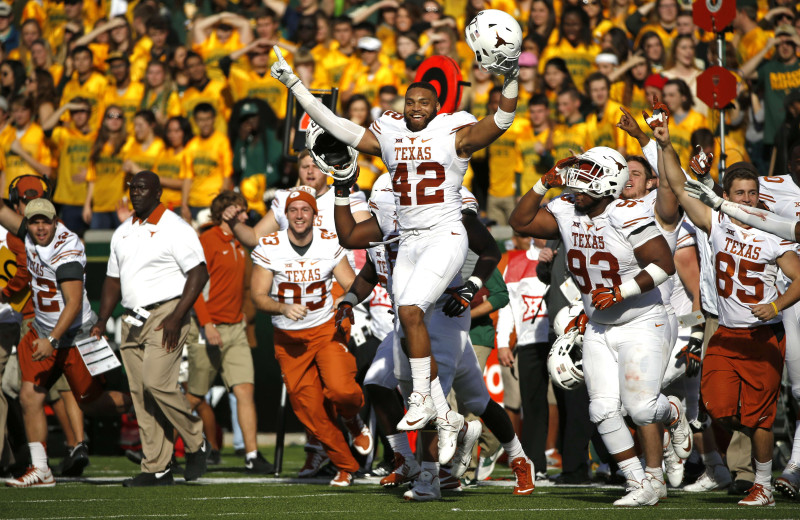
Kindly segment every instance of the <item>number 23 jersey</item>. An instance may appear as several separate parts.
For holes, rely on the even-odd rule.
[[[426,229],[440,225],[461,221],[462,198],[460,190],[469,159],[458,157],[455,146],[456,131],[478,122],[474,116],[466,112],[437,115],[421,132],[412,132],[407,128],[403,115],[388,110],[368,128],[380,142],[382,158],[391,176],[400,230]]]
[[[550,202],[546,208],[556,219],[566,251],[567,266],[581,294],[585,312],[588,318],[598,323],[610,325],[626,323],[663,304],[658,290],[651,290],[639,295],[630,297],[604,310],[597,310],[592,304],[591,291],[597,288],[618,286],[636,276],[642,269],[634,255],[634,249],[655,237],[661,236],[656,227],[651,210],[644,202],[635,200],[616,200],[610,203],[603,213],[593,219],[576,209],[571,195],[565,195]]]
[[[299,255],[294,249],[289,241],[287,229],[260,238],[257,246],[252,253],[253,263],[272,272],[273,278],[270,297],[276,301],[287,304],[299,304],[307,307],[308,312],[303,320],[294,321],[280,314],[272,316],[273,325],[277,328],[285,330],[299,330],[319,326],[331,319],[333,314],[333,301],[330,293],[332,285],[333,270],[346,255],[346,250],[340,246],[336,234],[314,227],[312,243],[304,255]]]

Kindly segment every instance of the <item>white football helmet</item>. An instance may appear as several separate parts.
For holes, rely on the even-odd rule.
[[[564,334],[567,326],[571,320],[579,315],[584,310],[581,303],[577,303],[569,306],[565,306],[558,312],[553,320],[553,329],[556,335],[560,336]]]
[[[315,163],[322,172],[338,181],[347,181],[358,174],[358,151],[339,141],[312,120],[306,132],[306,147]]]
[[[547,358],[547,367],[552,383],[565,390],[573,390],[585,382],[582,367],[582,347],[583,335],[579,333],[578,329],[574,329],[558,337],[553,344]]]
[[[626,160],[619,152],[611,148],[602,146],[592,148],[586,152],[577,156],[578,162],[568,168],[565,176],[566,186],[576,191],[585,193],[595,198],[601,198],[606,196],[619,197],[629,177],[629,172]]]
[[[503,11],[494,9],[488,9],[479,12],[468,25],[465,30],[467,43],[475,53],[476,61],[486,70],[496,74],[505,75],[514,69],[521,53],[522,37],[522,31],[518,22],[509,14]]]

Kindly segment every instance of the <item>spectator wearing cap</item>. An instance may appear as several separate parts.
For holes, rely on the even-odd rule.
[[[63,87],[62,98],[68,100],[77,97],[85,98],[89,103],[92,110],[91,127],[93,131],[99,131],[106,106],[104,101],[108,86],[108,82],[104,76],[93,69],[93,52],[88,46],[75,46],[70,54],[74,71],[70,74],[65,73],[62,82]],[[66,113],[62,118],[62,122],[67,122]]]
[[[218,64],[220,59],[250,44],[253,40],[253,36],[250,21],[242,16],[229,12],[223,12],[205,17],[195,21],[192,30],[193,41],[192,50],[200,55],[206,63],[209,77],[216,80],[224,80],[223,73]]]
[[[184,180],[182,195],[181,215],[188,221],[195,219],[200,210],[210,207],[213,199],[221,192],[232,188],[232,154],[228,136],[214,129],[216,112],[213,106],[207,103],[201,103],[195,106],[193,113],[199,133],[187,144],[184,154],[181,176]]]
[[[193,117],[195,107],[202,103],[210,104],[215,110],[215,128],[224,134],[227,130],[227,122],[230,116],[230,94],[226,80],[217,80],[209,78],[206,71],[206,66],[201,56],[193,51],[188,51],[184,63],[189,79],[189,86],[180,97],[176,91],[171,95],[168,107],[168,113],[169,117],[180,116],[189,118],[193,124],[193,131],[197,134],[199,129]]]
[[[523,117],[527,111],[527,105],[529,100],[536,90],[536,68],[538,65],[538,57],[534,54],[528,51],[521,53],[519,60],[520,73],[519,80],[519,95],[516,114]]]
[[[104,334],[107,322],[118,302],[125,308],[121,334],[120,353],[126,370],[141,437],[143,454],[141,474],[122,483],[130,487],[170,484],[173,480],[169,465],[173,454],[173,428],[178,432],[187,448],[185,478],[188,482],[204,475],[209,447],[202,437],[202,421],[191,413],[189,405],[178,384],[182,348],[189,330],[189,312],[209,278],[203,250],[194,229],[160,204],[161,189],[158,177],[153,172],[143,171],[136,174],[130,183],[130,193],[133,213],[113,234],[106,278],[103,285],[99,320],[90,333],[98,338]]]
[[[0,168],[2,176],[3,197],[8,197],[8,188],[11,182],[17,177],[34,172],[44,177],[50,177],[52,173],[52,161],[50,149],[47,145],[41,126],[33,121],[33,100],[22,95],[17,95],[11,101],[11,114],[14,127],[6,127],[0,137]]]
[[[61,208],[60,218],[69,229],[82,237],[87,227],[82,217],[83,206],[87,196],[86,176],[89,165],[90,152],[98,134],[91,127],[91,106],[85,98],[76,97],[61,105],[43,124],[43,130],[53,148],[58,164],[56,176],[58,181],[53,199]],[[60,118],[69,111],[69,122],[64,125],[59,125]]]
[[[777,132],[786,116],[785,105],[785,99],[787,95],[800,89],[800,63],[796,54],[800,46],[800,38],[794,26],[788,24],[779,26],[775,31],[775,37],[769,40],[765,46],[750,60],[742,65],[740,70],[742,78],[747,79],[757,73],[758,85],[763,91],[765,116],[764,139],[765,151],[771,149],[773,156],[777,160],[774,146],[778,137]],[[788,165],[776,163],[771,166],[769,174],[783,174],[786,170]],[[767,54],[775,48],[773,59],[765,61]]]
[[[736,15],[733,21],[734,34],[737,36],[736,52],[738,63],[743,64],[747,62],[761,50],[765,48],[772,35],[771,31],[764,30],[759,24],[758,8],[758,4],[757,0],[736,0]],[[767,57],[771,57],[771,53]]]
[[[11,6],[8,3],[4,2],[0,2],[0,41],[3,42],[6,52],[10,52],[18,47],[20,42],[20,35],[13,23],[13,15]]]
[[[135,113],[140,110],[144,93],[144,87],[141,82],[132,80],[130,74],[130,63],[127,55],[117,51],[111,52],[106,60],[113,81],[110,81],[104,97],[104,106],[116,105],[121,108],[125,117],[126,129],[129,134],[133,132],[134,126],[133,122]]]
[[[595,59],[595,64],[598,71],[610,79],[616,68],[619,64],[619,60],[615,54],[611,52],[600,52]]]
[[[382,59],[380,55],[381,43],[379,39],[369,36],[359,38],[357,46],[360,59],[351,63],[344,72],[340,85],[341,102],[344,107],[353,94],[362,94],[367,98],[372,106],[378,106],[378,90],[385,85],[399,86],[397,78],[388,64],[388,60]]]

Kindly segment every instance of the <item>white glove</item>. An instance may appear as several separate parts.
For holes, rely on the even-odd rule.
[[[714,193],[713,189],[698,181],[691,179],[686,181],[684,188],[690,196],[699,200],[707,206],[715,210],[718,210],[725,200]]]
[[[280,48],[277,46],[273,46],[273,50],[279,60],[273,64],[270,71],[272,77],[278,80],[290,89],[301,80],[294,73],[290,66],[283,57]]]

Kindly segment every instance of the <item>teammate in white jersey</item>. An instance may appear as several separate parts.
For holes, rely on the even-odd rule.
[[[665,174],[670,176],[671,185],[694,225],[708,233],[714,254],[714,267],[717,277],[717,303],[720,327],[710,340],[703,363],[701,390],[703,402],[710,415],[728,428],[737,430],[751,438],[755,467],[755,481],[747,497],[738,503],[747,506],[769,506],[774,504],[771,485],[772,455],[774,444],[772,429],[783,366],[786,340],[781,311],[800,301],[800,264],[794,244],[749,226],[742,221],[710,208],[691,197],[682,184],[684,178],[666,128],[659,128],[654,132],[659,145],[663,150]],[[734,214],[749,214],[759,201],[758,171],[750,163],[738,162],[729,167],[724,180],[723,195],[726,200],[739,204]],[[779,269],[792,281],[780,296],[775,287]],[[710,206],[719,208],[722,203]]]
[[[119,392],[105,392],[102,387],[102,377],[92,377],[74,343],[87,337],[97,318],[89,304],[84,287],[86,260],[84,247],[79,238],[56,219],[56,211],[51,202],[41,197],[27,204],[24,218],[5,206],[0,204],[0,225],[21,237],[25,235],[26,249],[35,309],[35,320],[18,345],[18,357],[22,374],[20,397],[32,464],[23,476],[5,481],[7,485],[13,487],[53,487],[55,482],[48,464],[45,445],[47,430],[44,402],[49,388],[64,373],[72,391],[82,410],[89,415],[124,413],[131,405],[130,395]]]
[[[596,147],[583,154],[559,162],[523,197],[511,216],[510,223],[517,233],[543,238],[561,237],[567,249],[567,264],[581,293],[588,322],[583,342],[583,368],[590,400],[589,413],[608,449],[628,479],[628,494],[613,504],[620,506],[656,505],[660,499],[634,452],[633,440],[622,419],[622,406],[637,426],[658,423],[670,425],[676,450],[691,451],[690,429],[677,399],[660,393],[665,358],[669,350],[666,313],[657,286],[665,282],[675,271],[669,246],[656,226],[650,209],[643,201],[617,200],[628,180],[628,168],[624,158],[617,151],[604,147]],[[576,192],[550,202],[545,211],[540,211],[541,199],[551,186],[566,186]]]
[[[466,112],[436,114],[441,110],[436,90],[430,83],[413,82],[406,91],[404,114],[387,111],[368,130],[334,114],[309,92],[282,57],[279,49],[274,47],[278,59],[270,73],[289,88],[312,119],[335,138],[361,152],[381,157],[391,173],[399,224],[402,236],[394,275],[393,296],[398,309],[398,316],[407,339],[415,390],[410,398],[408,413],[397,427],[406,430],[418,429],[435,417],[441,422],[447,419],[449,409],[439,381],[430,377],[434,371],[425,314],[442,294],[466,258],[467,240],[460,216],[461,201],[459,191],[472,153],[489,145],[512,125],[517,102],[519,67],[515,59],[510,59],[505,70],[505,80],[498,112],[479,121]],[[479,278],[473,278],[465,290],[477,292],[482,284]],[[349,204],[349,199],[337,199],[336,204]]]

